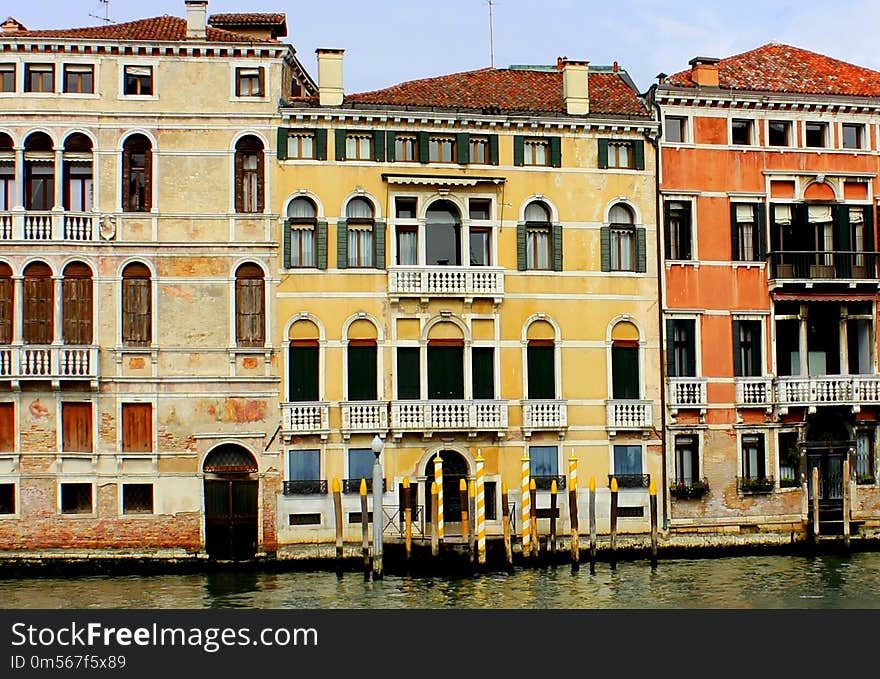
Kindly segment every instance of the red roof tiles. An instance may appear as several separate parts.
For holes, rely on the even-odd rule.
[[[286,15],[279,13],[222,13],[211,15],[208,20],[208,23],[214,26],[219,26],[228,25],[232,26],[251,25],[278,25],[286,22]]]
[[[502,69],[488,68],[406,82],[381,90],[345,96],[345,103],[481,110],[495,108],[505,111],[525,113],[565,113],[563,95],[562,72],[558,70]],[[613,114],[646,117],[650,115],[632,87],[628,85],[620,73],[591,71],[589,75],[590,112],[597,114]]]
[[[33,30],[16,32],[9,37],[24,38],[56,38],[139,41],[155,42],[160,41],[186,41],[186,20],[168,15],[163,16],[116,24],[111,24],[93,27],[49,30]],[[232,43],[239,42],[260,42],[251,37],[208,26],[206,30],[206,40],[210,42]]]
[[[777,43],[770,43],[747,52],[718,60],[719,87],[724,89],[792,93],[855,96],[880,96],[880,72],[858,66],[793,46]],[[689,87],[697,87],[691,77],[691,71],[687,69],[664,79],[667,84]]]

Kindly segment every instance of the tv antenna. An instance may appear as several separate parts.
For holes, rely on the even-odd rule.
[[[490,67],[494,68],[494,48],[493,25],[493,8],[496,3],[495,0],[485,0],[486,3],[489,9],[489,27],[490,49]]]
[[[96,18],[101,20],[107,23],[115,23],[110,16],[110,0],[98,0],[104,7],[104,16],[100,16],[95,14],[89,14],[90,17]]]

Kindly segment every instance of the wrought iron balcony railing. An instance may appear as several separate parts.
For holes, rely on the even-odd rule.
[[[550,475],[533,475],[529,478],[534,481],[536,490],[551,490],[553,481],[555,480],[557,485],[557,490],[564,490],[566,486],[566,476]]]
[[[709,493],[709,484],[707,479],[684,479],[674,480],[669,487],[670,496],[679,500],[698,499]]]
[[[609,487],[610,487],[612,479],[617,479],[618,488],[648,488],[650,484],[650,474],[617,474],[615,475],[609,474],[608,479]]]
[[[842,251],[776,251],[769,253],[770,269],[770,278],[778,281],[785,280],[821,281],[826,280],[873,280],[877,278],[877,252]]]
[[[283,493],[285,496],[298,495],[326,495],[328,487],[327,480],[289,480],[283,482]]]
[[[737,477],[737,490],[744,494],[767,494],[773,492],[775,485],[773,476],[763,476],[761,477]]]
[[[342,491],[346,494],[359,494],[362,478],[342,479]],[[366,489],[368,493],[372,493],[373,485],[372,477],[364,477],[363,479],[366,483]],[[387,492],[387,480],[383,478],[383,484],[382,493]]]

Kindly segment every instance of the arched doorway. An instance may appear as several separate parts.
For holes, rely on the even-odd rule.
[[[467,483],[469,470],[467,461],[461,454],[453,450],[443,450],[439,452],[442,462],[443,496],[444,534],[461,534],[461,523],[460,480],[464,478]],[[424,469],[426,479],[425,484],[425,502],[426,522],[430,525],[433,510],[432,506],[431,485],[434,479],[434,461],[438,454],[434,454],[429,459]]]
[[[256,552],[258,537],[258,481],[255,477],[258,470],[257,462],[249,451],[236,444],[223,444],[210,452],[203,463],[205,510],[205,547],[209,556],[218,559],[236,559],[241,560],[253,558]]]
[[[825,533],[834,532],[840,533],[843,519],[843,488],[845,481],[843,471],[843,462],[855,447],[850,421],[850,414],[840,409],[832,408],[824,408],[809,418],[806,438],[801,447],[806,459],[806,473],[808,486],[810,515],[812,519],[814,502],[818,502],[821,532]],[[819,475],[818,489],[813,487],[813,469],[818,469]]]

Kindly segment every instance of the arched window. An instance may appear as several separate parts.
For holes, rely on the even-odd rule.
[[[240,139],[236,144],[235,157],[235,212],[240,213],[262,213],[264,209],[264,148],[262,142],[256,137],[251,134]]]
[[[633,214],[630,208],[621,204],[616,204],[611,209],[609,214],[610,228],[610,263],[612,271],[635,271],[636,247],[634,220]]]
[[[15,177],[15,161],[13,141],[8,134],[0,133],[0,212],[10,211],[17,203],[18,198],[16,194]],[[0,238],[11,239],[11,218],[7,221],[0,217]]]
[[[140,134],[134,134],[126,139],[123,146],[122,163],[122,206],[124,212],[147,212],[151,210],[152,184],[152,147],[148,138]]]
[[[290,328],[288,336],[289,340],[288,357],[288,397],[290,402],[311,402],[318,401],[320,396],[320,355],[319,332],[318,327],[309,320],[301,320],[294,323]]]
[[[640,398],[640,369],[639,346],[639,332],[634,324],[627,322],[621,322],[616,324],[612,330],[611,362],[612,366],[612,399],[636,400]]]
[[[433,203],[428,209],[426,215],[426,264],[431,265],[450,265],[457,266],[461,264],[461,253],[460,214],[457,208],[452,202],[445,200],[440,200]]]
[[[53,144],[51,138],[43,132],[34,132],[28,136],[25,142],[25,166],[24,170],[25,192],[25,198],[24,205],[27,210],[40,211],[48,211],[54,207],[55,174]]]
[[[358,320],[351,324],[347,332],[347,364],[346,368],[347,376],[347,401],[375,401],[378,397],[377,344],[377,333],[375,325],[366,320]]]
[[[306,198],[296,198],[290,202],[287,212],[288,220],[287,230],[285,262],[288,267],[295,268],[316,267],[316,251],[317,211],[313,202]]]
[[[339,229],[340,247],[344,244],[347,250],[346,254],[340,249],[339,258],[341,266],[356,267],[374,267],[375,237],[374,230],[375,226],[373,208],[369,201],[360,197],[351,199],[346,207],[346,218]]]
[[[250,263],[240,265],[236,271],[235,294],[236,340],[238,347],[263,347],[265,340],[265,288],[263,271],[258,265]]]
[[[152,343],[151,275],[147,266],[141,263],[131,263],[124,268],[122,275],[122,343],[127,346],[148,346]]]
[[[65,139],[63,155],[63,200],[65,210],[76,212],[91,212],[93,203],[93,169],[92,144],[90,139],[82,133],[73,133]]]
[[[54,286],[50,267],[42,262],[35,262],[25,267],[23,282],[23,301],[22,340],[27,344],[47,345],[52,343],[54,331]]]
[[[66,266],[63,272],[62,289],[62,338],[64,343],[70,345],[91,345],[93,341],[93,297],[92,274],[91,269],[85,264],[81,262],[72,262]]]
[[[555,331],[552,325],[546,321],[538,320],[529,325],[527,332],[527,345],[526,349],[527,369],[527,399],[541,400],[546,399],[552,400],[557,398],[556,382],[556,362]]]
[[[518,257],[520,270],[550,270],[554,268],[553,245],[553,229],[551,223],[551,214],[549,208],[543,203],[539,201],[533,201],[526,206],[524,214],[525,220],[518,232],[518,247],[523,250]]]
[[[0,262],[0,344],[5,345],[11,344],[13,337],[14,299],[14,290],[12,276],[12,271],[8,264]]]

